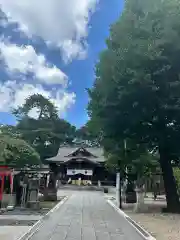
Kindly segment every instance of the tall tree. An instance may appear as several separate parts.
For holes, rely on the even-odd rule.
[[[21,133],[23,139],[30,143],[37,151],[40,155],[42,162],[47,158],[53,157],[57,154],[60,144],[66,141],[71,141],[74,135],[75,129],[71,124],[62,119],[58,118],[58,113],[56,107],[52,104],[50,100],[46,98],[39,94],[33,95],[28,98],[23,106],[18,108],[14,110],[14,113],[18,118],[17,130]],[[31,115],[33,111],[35,111],[36,118],[32,118]]]
[[[101,54],[99,62],[96,68],[96,80],[93,88],[89,92],[90,97],[89,110],[90,117],[96,121],[99,127],[102,129],[104,137],[112,138],[117,142],[126,138],[130,138],[140,144],[148,144],[149,148],[157,146],[159,151],[159,160],[163,175],[167,202],[167,207],[169,211],[175,211],[180,210],[179,200],[171,163],[172,160],[179,160],[180,153],[178,143],[180,139],[180,86],[179,75],[180,45],[179,41],[180,35],[180,0],[153,0],[149,2],[141,0],[126,0],[124,10],[120,18],[111,28],[110,36],[107,42],[107,49]]]
[[[40,157],[39,155],[28,143],[21,139],[10,137],[12,136],[0,134],[0,164],[2,165],[6,165],[14,167],[23,167],[27,166],[38,165],[42,162],[40,162]]]
[[[3,135],[7,135],[14,138],[21,138],[21,134],[17,129],[15,125],[1,125],[0,128],[0,134]]]
[[[100,132],[96,132],[95,128],[94,130],[93,128],[94,124],[92,124],[89,120],[85,125],[80,128],[76,130],[75,135],[76,138],[80,140],[80,142],[83,142],[84,141],[87,145],[96,147],[100,146],[101,140],[101,136]]]
[[[54,105],[49,99],[45,97],[40,94],[33,94],[27,98],[23,106],[19,107],[13,111],[14,114],[21,119],[24,117],[26,117],[34,110],[35,110],[37,117],[36,115],[36,119],[40,120],[41,119],[46,119],[53,118],[57,119],[58,118],[58,114],[57,109]]]

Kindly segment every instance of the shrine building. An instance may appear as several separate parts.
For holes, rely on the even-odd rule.
[[[114,185],[115,181],[115,175],[111,173],[106,169],[105,164],[105,159],[103,153],[103,149],[96,147],[97,148],[91,147],[78,147],[80,148],[72,147],[60,147],[57,156],[50,158],[46,160],[48,164],[55,163],[59,169],[60,179],[67,183],[71,182],[73,184],[78,184],[78,181],[81,181],[82,184],[85,185],[89,182],[94,185],[97,185],[100,180],[102,184],[109,185]]]

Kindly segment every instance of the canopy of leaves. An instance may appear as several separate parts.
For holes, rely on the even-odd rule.
[[[140,142],[144,142],[156,146],[162,138],[166,137],[167,144],[173,154],[179,151],[179,148],[173,139],[179,139],[180,119],[180,106],[179,95],[180,89],[179,72],[180,45],[179,43],[180,31],[180,14],[179,1],[174,0],[170,1],[152,0],[150,5],[147,1],[137,0],[127,0],[124,11],[118,22],[111,27],[111,33],[107,43],[107,49],[101,54],[99,62],[96,69],[96,80],[93,89],[89,90],[89,94],[91,99],[89,106],[89,113],[92,119],[96,120],[107,136],[119,139],[127,137],[134,138]]]
[[[130,178],[134,180],[145,178],[152,176],[152,174],[158,173],[159,171],[159,166],[156,155],[148,151],[144,145],[135,144],[134,142],[125,140],[127,142],[123,141],[121,145],[114,147],[110,148],[110,142],[105,141],[105,156],[107,160],[106,162],[106,166],[110,169],[114,171],[120,171],[122,176],[125,178],[125,177]],[[126,175],[127,173],[127,169],[128,171],[128,175]],[[112,140],[111,143],[112,145]],[[107,143],[107,148],[106,146]],[[115,146],[115,142],[114,145]]]
[[[0,134],[5,135],[7,135],[14,138],[21,138],[21,134],[16,127],[17,126],[7,125],[1,125],[0,128]]]
[[[74,137],[75,129],[71,124],[64,120],[59,118],[57,110],[50,100],[38,94],[39,95],[33,95],[28,98],[23,106],[15,110],[14,111],[19,120],[16,127],[17,131],[21,134],[22,138],[34,147],[40,156],[42,161],[47,158],[53,157],[53,156],[57,155],[58,150],[61,143],[67,142],[71,142]],[[35,107],[36,112],[38,110],[39,114],[37,118],[33,118],[28,115]]]
[[[21,119],[25,116],[28,116],[30,112],[34,109],[38,112],[38,116],[37,119],[52,118],[58,118],[58,112],[56,108],[51,101],[40,94],[36,94],[29,96],[23,106],[13,110],[14,115],[15,115]]]
[[[178,189],[178,193],[180,194],[180,168],[176,167],[172,170],[174,171],[174,175],[175,177]]]
[[[80,128],[76,130],[75,134],[75,138],[79,139],[80,142],[85,141],[87,145],[96,147],[99,146],[100,146],[101,141],[101,137],[100,132],[93,131],[96,130],[93,127],[91,122],[89,120],[85,125]]]
[[[89,115],[92,120],[103,133],[103,137],[107,138],[119,143],[124,139],[130,139],[137,144],[145,145],[150,149],[158,146],[160,155],[160,161],[164,179],[167,199],[167,205],[173,207],[179,205],[179,201],[176,192],[171,164],[171,159],[179,161],[180,151],[179,145],[180,137],[180,70],[179,66],[180,58],[180,0],[153,0],[149,1],[139,0],[126,0],[124,10],[118,21],[112,25],[109,38],[107,41],[107,49],[101,54],[99,62],[96,67],[96,79],[93,88],[89,90],[90,102],[88,107]]]
[[[1,134],[0,137],[0,161],[1,165],[6,165],[16,167],[22,167],[26,166],[39,165],[40,163],[40,157],[38,153],[26,142],[24,140],[11,137],[10,136]]]

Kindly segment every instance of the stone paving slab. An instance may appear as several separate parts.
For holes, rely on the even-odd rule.
[[[143,239],[130,224],[109,205],[104,198],[103,194],[99,192],[79,191],[81,192],[73,192],[69,199],[47,219],[34,235],[29,238],[29,240],[92,240],[143,240]]]

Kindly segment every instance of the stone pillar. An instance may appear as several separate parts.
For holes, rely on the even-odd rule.
[[[81,183],[81,177],[79,177],[78,180],[78,184],[80,187]]]
[[[122,201],[121,196],[121,184],[120,177],[120,173],[119,171],[116,175],[116,198],[117,206],[120,208],[122,208],[122,202],[121,199]]]
[[[22,193],[21,202],[21,206],[23,209],[26,205],[26,200],[27,188],[27,184],[22,183],[21,185],[22,187]]]
[[[57,192],[56,181],[56,177],[55,177],[53,172],[51,172],[48,177],[48,187],[45,189],[44,194],[44,200],[47,201],[57,201]]]
[[[10,199],[9,203],[7,207],[8,210],[13,210],[16,204],[16,194],[14,194],[14,188],[13,190],[14,182],[14,176],[15,174],[13,169],[11,177],[11,188]]]
[[[135,189],[136,191],[137,197],[137,201],[134,207],[134,211],[137,212],[143,212],[147,211],[147,206],[145,205],[144,198],[144,191],[143,187],[140,187]]]
[[[34,179],[30,179],[29,184],[28,194],[28,198],[27,207],[34,209],[39,209],[40,207],[40,203],[38,198],[39,188],[39,179],[33,178]]]
[[[47,174],[46,181],[46,188],[48,188],[50,176],[51,175]]]

